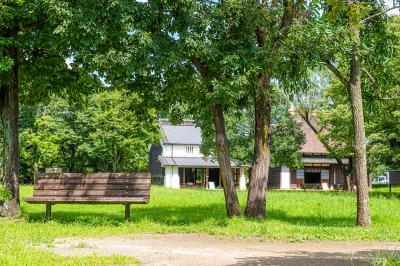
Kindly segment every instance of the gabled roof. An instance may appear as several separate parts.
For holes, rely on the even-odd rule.
[[[301,148],[301,153],[306,154],[322,154],[327,156],[328,152],[318,137],[310,127],[304,120],[300,115],[292,113],[293,116],[295,120],[300,126],[302,132],[304,133],[305,137],[305,142]],[[316,123],[316,120],[311,122]]]
[[[214,160],[210,158],[202,157],[172,157],[160,156],[159,159],[161,163],[162,167],[169,166],[174,166],[195,167],[219,167],[219,164],[217,160]],[[231,166],[233,167],[237,167],[240,165],[236,163],[231,161]]]
[[[200,145],[202,142],[201,128],[197,127],[193,120],[184,120],[183,124],[177,125],[173,125],[168,122],[169,121],[161,118],[159,122],[163,137],[162,144],[171,144],[194,145]]]
[[[159,122],[163,137],[162,144],[170,144],[193,145],[201,145],[202,141],[201,129],[195,125],[195,121],[191,120],[184,120],[182,124],[177,125],[173,125],[165,119],[160,119]],[[328,152],[318,137],[308,125],[300,115],[292,113],[293,116],[296,122],[299,124],[302,131],[305,135],[305,142],[301,148],[301,154],[318,154],[327,155]]]

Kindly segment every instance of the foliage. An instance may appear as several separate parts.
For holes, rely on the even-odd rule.
[[[22,131],[20,137],[22,173],[29,179],[40,170],[53,165],[63,168],[67,171],[77,172],[88,171],[142,171],[147,169],[147,146],[160,138],[157,127],[155,111],[151,109],[146,111],[137,107],[144,100],[136,94],[123,91],[108,91],[84,97],[80,102],[71,103],[60,98],[52,98],[48,105],[34,108],[26,106],[22,106]],[[33,119],[28,117],[33,115]]]
[[[400,117],[400,78],[397,73],[400,71],[400,19],[397,15],[390,18],[387,31],[387,39],[391,41],[384,47],[391,52],[391,56],[384,61],[383,65],[374,66],[376,69],[372,75],[374,81],[371,86],[371,89],[367,90],[367,122],[366,127],[369,142],[367,147],[369,156],[368,161],[371,167],[376,175],[382,174],[383,170],[394,169],[398,169],[400,165],[400,137],[398,133],[400,129],[399,121]]]
[[[11,192],[6,188],[0,187],[0,202],[3,202],[9,200],[11,197]]]
[[[304,142],[304,135],[301,131],[299,125],[294,121],[293,117],[289,112],[289,106],[282,104],[275,104],[272,109],[272,118],[273,130],[271,134],[271,162],[272,166],[279,166],[284,165],[296,169],[301,167],[301,156],[300,152],[301,146]],[[254,115],[252,111],[244,109],[234,113],[227,113],[225,119],[230,147],[231,147],[231,156],[232,160],[243,164],[251,165],[253,160],[254,146]],[[203,154],[215,157],[214,144],[214,130],[203,131],[203,142],[201,148]]]
[[[140,105],[143,100],[138,95],[133,93],[116,92],[114,93],[105,93],[97,95],[92,101],[94,109],[90,111],[93,117],[91,125],[94,129],[89,135],[89,140],[93,143],[93,147],[96,158],[101,161],[106,165],[108,161],[112,161],[112,171],[115,172],[132,170],[132,167],[138,171],[142,171],[147,169],[147,149],[149,144],[156,143],[159,139],[158,128],[156,124],[156,114],[154,110],[141,110],[143,116],[147,116],[147,120],[139,120],[134,110]]]
[[[375,257],[373,261],[373,265],[378,266],[399,266],[400,264],[400,260],[398,252],[393,251],[391,252],[381,252]]]
[[[59,148],[58,144],[60,140],[60,136],[57,133],[57,124],[51,116],[44,114],[43,116],[39,116],[35,121],[33,127],[24,129],[20,135],[20,158],[21,164],[27,167],[32,166],[30,173],[31,176],[35,176],[39,171],[39,169],[43,169],[50,166],[54,163],[59,161]]]
[[[272,109],[273,114],[271,120],[273,126],[271,140],[271,166],[281,166],[283,165],[293,169],[298,169],[302,167],[301,155],[300,153],[301,147],[304,143],[305,139],[304,133],[301,131],[300,126],[294,119],[293,114],[288,112],[288,105],[279,105]]]
[[[400,108],[398,98],[400,94],[400,80],[396,74],[400,64],[399,31],[400,21],[398,17],[393,17],[387,20],[380,21],[380,29],[369,29],[374,31],[366,33],[364,49],[364,69],[362,82],[363,88],[363,94],[364,116],[367,140],[367,157],[369,171],[375,175],[382,175],[385,170],[398,168],[400,164],[399,155],[398,123],[399,119],[398,112]],[[303,111],[316,112],[319,122],[319,128],[323,129],[319,135],[320,139],[330,144],[330,156],[340,158],[353,157],[353,142],[352,135],[353,131],[351,111],[348,99],[347,89],[343,85],[335,76],[318,69],[309,76],[309,93],[297,96],[296,106]]]

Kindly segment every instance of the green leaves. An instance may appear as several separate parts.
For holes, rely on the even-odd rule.
[[[0,189],[0,203],[7,201],[7,200],[11,199],[11,194],[10,190],[1,186]]]
[[[127,91],[109,91],[90,95],[75,103],[71,103],[65,100],[53,97],[47,106],[34,108],[23,106],[21,120],[23,129],[20,136],[22,174],[29,179],[36,171],[43,171],[45,167],[56,165],[72,172],[93,171],[144,171],[147,167],[148,160],[147,151],[148,145],[159,141],[159,132],[156,121],[156,112],[152,109],[145,110],[142,104],[143,100],[138,94],[126,92]],[[34,119],[29,118],[33,115]]]

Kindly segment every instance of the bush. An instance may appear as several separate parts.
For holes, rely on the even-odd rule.
[[[11,199],[11,194],[10,190],[6,188],[0,187],[0,202],[4,202],[10,199]]]

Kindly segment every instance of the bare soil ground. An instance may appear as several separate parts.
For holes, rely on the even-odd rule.
[[[87,255],[95,253],[101,255],[108,255],[117,254],[131,256],[138,258],[142,265],[286,265],[371,265],[373,257],[394,254],[400,255],[400,242],[366,241],[307,241],[300,243],[291,243],[283,241],[262,241],[258,239],[248,239],[244,240],[225,237],[218,237],[196,234],[168,234],[162,235],[145,234],[130,238],[113,237],[100,239],[92,238],[79,239],[75,238],[59,239],[50,247],[46,246],[40,247],[61,255]]]

